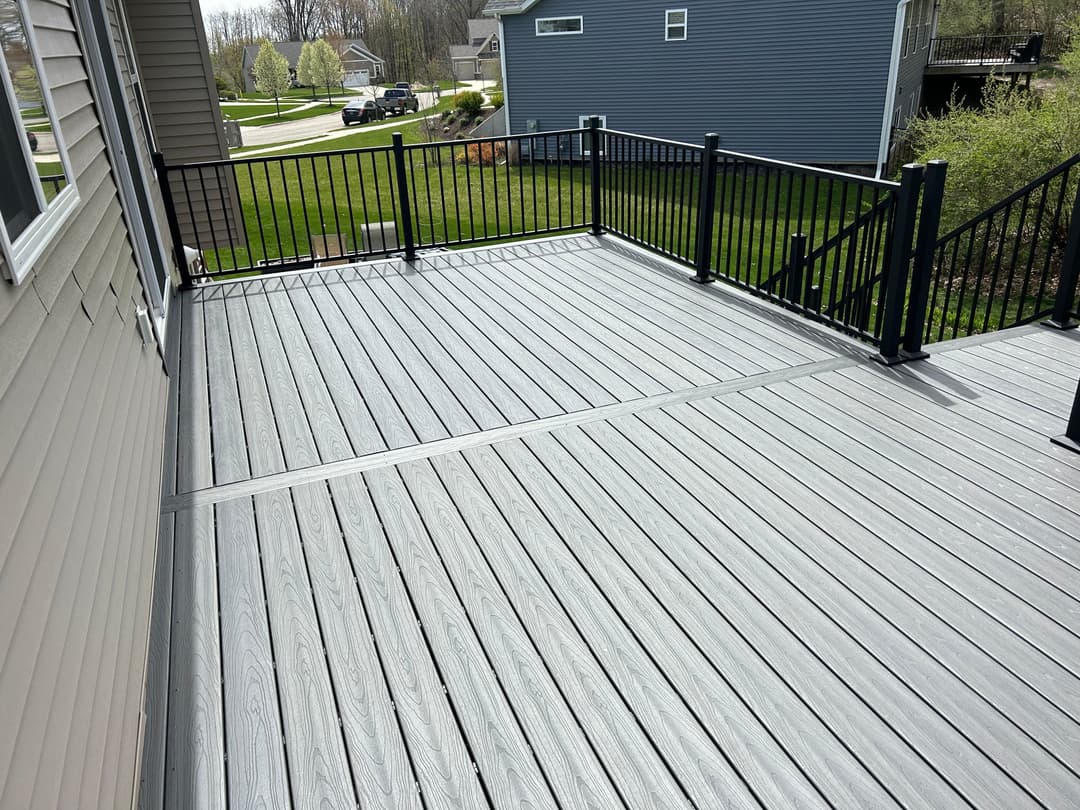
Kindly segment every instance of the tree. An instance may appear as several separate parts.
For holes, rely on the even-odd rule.
[[[273,0],[273,6],[280,18],[280,25],[287,41],[308,41],[314,36],[319,15],[318,10],[319,3],[315,0]]]
[[[332,85],[338,85],[342,82],[344,73],[341,59],[336,50],[325,39],[320,39],[303,45],[298,63],[298,79],[303,84],[309,84],[327,87],[328,106],[332,103]]]
[[[286,58],[277,51],[269,41],[264,40],[259,50],[254,63],[255,85],[259,91],[271,95],[274,99],[278,117],[280,117],[280,109],[279,98],[289,87],[290,82],[289,67]]]

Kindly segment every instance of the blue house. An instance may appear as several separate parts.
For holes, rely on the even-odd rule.
[[[723,148],[804,163],[874,167],[885,160],[894,132],[918,111],[919,95],[935,21],[935,0],[843,0],[746,2],[675,0],[490,0],[483,13],[498,19],[503,52],[507,126],[510,133],[576,128],[596,113],[609,128],[698,143],[706,132],[719,132]]]

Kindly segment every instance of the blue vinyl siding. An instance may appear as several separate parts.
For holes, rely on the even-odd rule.
[[[610,128],[699,143],[707,131],[720,132],[723,148],[795,161],[848,164],[877,162],[896,5],[894,0],[851,0],[805,3],[776,0],[753,2],[658,2],[654,0],[543,0],[525,14],[503,16],[511,132],[526,132],[526,120],[535,119],[541,131],[577,127],[578,115],[607,114]],[[536,37],[536,18],[578,15],[585,19],[581,35]],[[688,9],[688,40],[665,42],[665,10],[672,8]]]

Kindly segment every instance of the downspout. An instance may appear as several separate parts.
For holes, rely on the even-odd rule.
[[[502,15],[496,15],[499,28],[498,28],[500,63],[502,83],[504,124],[506,135],[512,134],[510,128],[510,98],[506,60],[506,39],[504,35],[504,27]]]
[[[902,58],[901,50],[903,42],[903,33],[906,22],[907,8],[912,0],[899,0],[896,13],[888,82],[886,91],[882,127],[879,146],[878,165],[875,178],[880,179],[885,170],[888,159],[888,153],[893,113],[899,78],[900,63]]]

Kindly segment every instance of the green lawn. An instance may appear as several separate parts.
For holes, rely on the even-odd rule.
[[[233,120],[263,115],[272,115],[276,113],[275,103],[260,103],[256,104],[221,104],[222,115]],[[283,100],[281,102],[283,112],[287,112],[298,106],[295,102]]]
[[[344,104],[327,105],[324,103],[314,107],[286,112],[282,112],[280,117],[273,113],[259,117],[249,119],[237,122],[244,127],[252,127],[291,121],[303,120],[338,113],[343,108]]]
[[[52,125],[47,123],[43,124],[37,124],[25,126],[24,129],[29,132],[41,133],[44,132],[52,132]]]
[[[286,91],[280,99],[298,101],[326,100],[326,87],[316,88],[313,98],[312,88],[294,88]],[[240,94],[239,99],[245,101],[273,101],[273,97],[264,93],[253,91],[253,92]],[[349,98],[355,95],[353,90],[343,91],[338,88],[333,88],[332,98]]]
[[[43,107],[36,107],[22,110],[19,115],[23,118],[30,118],[43,117],[45,114]]]

